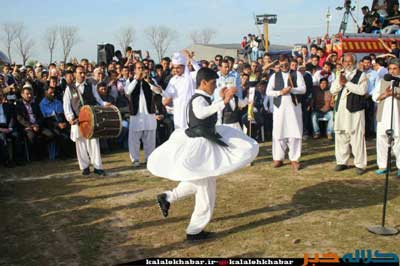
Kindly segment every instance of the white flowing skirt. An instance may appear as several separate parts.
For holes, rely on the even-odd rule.
[[[153,175],[177,181],[187,181],[222,175],[232,172],[245,166],[254,160],[258,154],[259,147],[257,142],[240,131],[223,125],[218,125],[215,130],[222,136],[222,140],[230,146],[224,147],[202,137],[191,138],[186,135],[184,129],[176,129],[167,141],[152,152],[147,161],[147,168]]]

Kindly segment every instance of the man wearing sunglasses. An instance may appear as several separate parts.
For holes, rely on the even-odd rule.
[[[282,56],[279,60],[279,66],[280,70],[271,76],[270,80],[267,87],[266,95],[273,97],[274,108],[273,117],[274,124],[273,127],[273,139],[272,148],[274,167],[278,167],[282,166],[285,155],[285,151],[288,146],[289,149],[289,157],[293,170],[298,171],[300,166],[299,161],[301,154],[302,137],[303,129],[302,112],[300,100],[298,96],[306,92],[306,88],[304,79],[300,72],[296,71],[290,71],[288,58]]]

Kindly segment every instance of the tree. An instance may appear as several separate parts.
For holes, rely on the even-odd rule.
[[[159,61],[163,58],[166,52],[172,41],[175,37],[177,35],[176,31],[172,29],[165,26],[154,26],[147,28],[144,32],[147,38],[156,51]]]
[[[21,56],[23,65],[25,65],[31,55],[33,46],[34,46],[34,42],[29,36],[27,32],[26,26],[22,23],[18,24],[16,32],[15,44],[17,49]]]
[[[18,28],[18,24],[16,23],[3,23],[2,25],[3,37],[1,38],[3,41],[4,45],[7,50],[7,54],[10,61],[12,62],[11,53],[12,44],[13,42],[16,38],[16,36]]]
[[[44,40],[46,42],[47,46],[48,50],[49,48],[50,58],[49,63],[52,63],[53,61],[53,53],[57,42],[58,28],[56,27],[51,27],[50,29],[49,27],[45,33]]]
[[[117,32],[116,37],[119,45],[122,50],[125,51],[128,46],[132,46],[135,34],[135,31],[133,27],[126,27],[122,28]]]
[[[190,38],[194,44],[209,44],[216,34],[216,31],[211,28],[205,28],[199,31],[197,30],[192,31],[190,34]]]
[[[69,56],[73,46],[78,42],[78,28],[73,26],[67,26],[63,25],[65,26],[60,26],[59,29],[60,38],[63,50],[63,61],[67,63],[67,59]]]

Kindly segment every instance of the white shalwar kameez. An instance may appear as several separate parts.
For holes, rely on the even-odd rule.
[[[390,116],[391,117],[392,96],[388,97],[381,102],[377,100],[381,93],[383,93],[385,88],[381,88],[381,80],[373,94],[372,99],[379,104],[383,104],[381,117],[380,121],[377,121],[377,135],[376,139],[377,155],[377,162],[379,169],[387,169],[388,142],[388,138],[386,134],[386,130],[389,130],[391,126]],[[395,156],[397,169],[400,169],[400,107],[400,100],[395,98],[393,108],[393,134],[394,142],[392,148],[392,152]],[[400,88],[396,88],[397,93],[400,93]],[[387,84],[389,82],[384,82]]]
[[[348,161],[352,152],[354,156],[354,165],[358,168],[365,169],[367,165],[367,155],[365,137],[365,110],[361,110],[356,112],[350,112],[347,108],[347,104],[348,94],[353,93],[359,95],[366,95],[368,91],[368,79],[363,72],[360,78],[358,84],[355,84],[350,81],[357,74],[357,69],[350,71],[346,71],[345,76],[348,81],[345,85],[343,89],[337,110],[335,114],[334,128],[335,134],[335,151],[336,161],[338,165],[347,165]],[[330,91],[335,97],[342,90],[342,86],[340,84],[340,76],[333,83]]]
[[[79,166],[81,170],[88,168],[91,163],[95,169],[101,170],[103,169],[100,149],[99,140],[98,138],[87,139],[82,136],[79,129],[79,127],[77,124],[71,126],[71,131],[70,136],[71,140],[75,142],[76,146],[76,150]],[[67,121],[71,120],[76,119],[74,112],[72,108],[71,101],[73,97],[80,97],[77,95],[72,95],[70,88],[67,85],[63,98],[63,104],[64,114]],[[92,91],[93,95],[98,103],[99,104],[104,106],[104,103],[98,94],[96,89],[93,88]],[[77,83],[75,85],[80,94],[83,95],[85,82],[81,84]]]
[[[156,142],[156,136],[157,122],[155,114],[150,114],[147,109],[146,102],[142,86],[140,87],[139,104],[138,111],[136,115],[131,115],[130,118],[129,128],[128,143],[130,158],[132,162],[139,161],[140,149],[140,139],[143,143],[144,157],[145,163],[148,157],[155,148]],[[125,90],[126,95],[130,96],[134,90],[138,82],[135,78],[131,83],[129,80],[126,81]],[[151,90],[158,94],[158,91],[153,85],[149,83]],[[142,83],[146,81],[142,81]]]
[[[289,150],[288,156],[290,161],[298,162],[301,156],[302,136],[303,130],[302,111],[300,102],[296,105],[293,103],[291,95],[281,95],[281,103],[280,107],[274,106],[273,117],[273,130],[272,135],[273,141],[272,145],[273,161],[283,161],[285,157],[285,152],[288,146]],[[297,95],[303,94],[306,92],[306,88],[304,79],[300,72],[297,72],[297,87],[293,88],[292,89],[291,93]],[[274,91],[275,81],[275,73],[271,77],[267,87],[266,94],[267,96],[276,97],[280,97],[280,91]],[[284,87],[288,87],[289,72],[286,73],[282,72],[284,83]]]
[[[185,129],[188,127],[187,114],[187,105],[189,101],[194,93],[196,86],[196,79],[197,71],[201,68],[195,60],[191,60],[192,65],[196,71],[192,72],[191,73],[185,61],[182,62],[185,63],[185,68],[184,73],[180,76],[175,76],[171,78],[166,89],[163,94],[163,98],[172,98],[173,102],[173,114],[175,129],[181,128]]]
[[[211,219],[215,203],[216,189],[216,176],[222,175],[232,172],[245,166],[255,159],[258,153],[258,143],[241,132],[226,126],[221,125],[216,127],[216,131],[222,136],[222,141],[226,143],[229,147],[224,147],[209,140],[203,137],[188,137],[183,129],[176,129],[172,134],[169,140],[160,146],[150,155],[147,166],[148,170],[154,175],[176,181],[180,181],[179,185],[171,191],[166,191],[167,197],[167,201],[173,202],[190,195],[195,194],[195,207],[189,225],[186,230],[187,234],[197,234],[201,232]],[[223,109],[225,105],[223,101],[216,101],[210,105],[203,97],[197,97],[192,102],[194,115],[199,119],[205,119]],[[195,92],[211,98],[212,97],[200,89]]]

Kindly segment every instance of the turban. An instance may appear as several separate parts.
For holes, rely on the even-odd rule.
[[[177,65],[186,65],[186,57],[180,53],[178,52],[177,52],[173,54],[172,59],[172,64]]]

